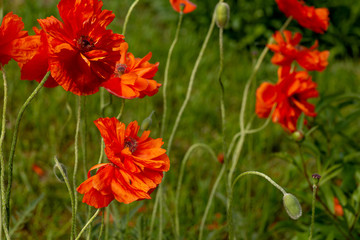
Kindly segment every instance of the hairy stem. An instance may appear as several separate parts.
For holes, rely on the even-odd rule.
[[[168,75],[171,57],[176,44],[177,43],[179,34],[181,27],[183,16],[183,12],[180,12],[179,15],[179,20],[178,22],[174,40],[173,41],[170,47],[167,58],[166,63],[164,75],[163,92],[163,114],[162,118],[161,127],[160,137],[163,137],[165,129],[166,116],[167,112],[167,93]]]
[[[128,21],[133,10],[139,1],[140,0],[135,0],[130,7],[125,18],[125,20],[123,26],[123,30],[122,35],[125,35]]]
[[[75,144],[74,148],[75,156],[73,178],[73,184],[74,200],[74,204],[72,216],[72,232],[74,237],[75,237],[76,231],[76,225],[77,205],[77,195],[76,186],[77,188],[76,181],[77,171],[78,167],[79,149],[79,141],[81,122],[81,113],[82,97],[78,95],[78,102],[77,119],[75,135]]]
[[[18,135],[20,123],[24,112],[30,103],[38,93],[43,86],[50,75],[50,70],[44,77],[40,83],[31,94],[22,106],[19,111],[16,121],[13,135],[8,164],[8,183],[6,197],[6,214],[5,223],[9,231],[10,215],[10,200],[12,183],[13,171],[13,164]]]
[[[101,209],[98,209],[94,214],[88,221],[85,225],[81,230],[75,240],[81,239],[80,238],[82,234],[86,229],[92,222],[99,213]]]

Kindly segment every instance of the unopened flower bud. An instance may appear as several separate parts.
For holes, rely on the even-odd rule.
[[[154,113],[154,111],[152,111],[152,113],[146,118],[142,121],[141,126],[141,130],[146,131],[144,130],[148,130],[151,127],[152,123],[152,116]]]
[[[312,175],[313,180],[313,184],[318,185],[319,181],[321,177],[319,174],[316,173]]]
[[[296,132],[295,130],[294,134],[293,132],[291,136],[293,139],[294,140],[297,142],[302,142],[304,139],[304,135],[302,131],[297,130]]]
[[[228,23],[230,15],[230,8],[228,4],[223,2],[217,4],[215,12],[216,16],[215,17],[216,23],[219,28],[224,28],[227,23]]]
[[[287,213],[292,219],[297,220],[302,214],[302,209],[300,204],[298,200],[294,195],[287,193],[283,195],[283,203]]]
[[[65,165],[64,165],[61,163],[56,163],[54,166],[53,170],[54,174],[56,177],[60,182],[65,182],[65,180],[63,174],[60,172],[62,171],[64,174],[66,179],[68,177],[67,173],[67,169],[66,169]],[[60,169],[58,168],[61,168],[61,170]]]

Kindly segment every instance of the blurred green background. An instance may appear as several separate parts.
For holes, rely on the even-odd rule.
[[[330,11],[330,26],[327,32],[321,35],[302,28],[293,20],[288,29],[304,34],[303,45],[310,46],[318,38],[320,50],[330,49],[329,66],[323,73],[311,73],[318,86],[321,98],[311,101],[317,105],[319,113],[317,118],[309,121],[309,127],[318,125],[318,129],[305,143],[305,156],[309,174],[316,172],[327,176],[318,193],[328,210],[323,205],[317,204],[316,230],[317,239],[352,239],[347,234],[359,209],[360,189],[359,148],[359,100],[350,96],[359,95],[360,3],[349,0],[318,0],[305,2],[320,7],[328,7]],[[54,89],[43,89],[26,111],[21,127],[16,155],[12,201],[13,225],[17,227],[14,239],[65,239],[69,237],[71,212],[70,202],[65,185],[59,182],[53,174],[54,154],[67,168],[72,177],[76,103],[77,97],[58,86]],[[258,170],[266,173],[299,198],[305,215],[297,222],[291,221],[282,207],[281,196],[265,182],[255,177],[249,177],[239,182],[235,192],[234,212],[238,239],[307,239],[311,209],[311,192],[302,173],[298,168],[300,158],[296,145],[279,125],[270,124],[265,130],[247,138],[237,171]],[[251,73],[254,63],[267,40],[286,19],[273,0],[234,1],[227,1],[231,8],[230,22],[224,32],[225,63],[223,76],[227,116],[226,131],[227,143],[238,130],[238,117],[244,85]],[[199,142],[208,144],[221,154],[222,144],[219,99],[220,91],[217,80],[217,74],[219,67],[218,34],[215,28],[197,74],[191,99],[175,138],[171,159],[171,169],[166,176],[164,185],[166,193],[164,210],[165,222],[165,239],[173,239],[173,205],[180,164],[187,150],[193,144]],[[129,50],[137,57],[144,57],[150,50],[153,54],[151,62],[161,62],[156,79],[162,84],[167,53],[174,36],[178,15],[171,7],[167,0],[140,0],[130,18],[125,38],[129,45]],[[164,137],[165,147],[177,113],[182,103],[193,66],[211,20],[212,12],[217,2],[213,0],[194,2],[199,7],[192,13],[185,15],[178,43],[174,51],[169,74],[169,109],[166,133]],[[185,239],[197,239],[198,229],[208,197],[221,165],[212,161],[208,153],[198,150],[193,154],[188,163],[180,199],[180,210],[181,236]],[[111,205],[111,211],[114,221],[109,225],[108,236],[112,239],[147,239],[154,199],[125,205],[114,201]],[[85,104],[83,113],[82,146],[80,169],[77,179],[78,184],[85,180],[88,169],[98,162],[100,150],[100,135],[92,122],[101,116],[99,104],[100,94],[83,97]],[[5,152],[8,152],[17,113],[21,105],[36,86],[36,82],[20,81],[19,67],[12,61],[6,68],[9,85],[9,96]],[[26,31],[38,25],[36,19],[52,15],[59,18],[55,0],[14,0],[5,2],[5,13],[12,11],[23,18]],[[127,101],[122,119],[126,124],[134,120],[141,122],[155,109],[155,115],[151,136],[157,139],[162,111],[162,88],[154,97]],[[226,187],[221,183],[208,218],[205,235],[206,239],[226,239]],[[255,93],[257,86],[264,81],[277,82],[277,67],[270,64],[271,53],[269,53],[251,89],[246,118],[250,119],[254,115]],[[126,13],[133,0],[104,0],[104,9],[112,10],[117,16],[109,27],[120,34]],[[106,109],[105,116],[117,116],[122,100],[112,97],[112,106]],[[347,213],[341,217],[334,216],[333,197],[339,198]],[[88,207],[80,203],[79,224],[84,223]],[[95,220],[92,239],[97,239],[101,218]],[[45,171],[45,175],[41,177],[35,174],[32,168],[35,163]],[[360,236],[358,224],[353,231],[353,240]],[[264,123],[264,119],[255,119],[255,127]],[[34,202],[41,194],[45,195],[35,207]],[[158,235],[156,224],[153,239]]]

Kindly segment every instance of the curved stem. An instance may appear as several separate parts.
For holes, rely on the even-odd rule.
[[[246,135],[245,130],[245,114],[246,106],[248,98],[249,91],[251,84],[255,77],[269,49],[265,46],[257,61],[251,74],[246,84],[244,89],[240,111],[239,122],[241,135],[235,150],[233,156],[230,168],[228,172],[227,189],[230,189],[230,192],[228,192],[228,202],[227,206],[228,210],[227,213],[229,228],[229,239],[231,240],[234,238],[233,233],[233,222],[231,214],[232,210],[231,208],[232,196],[232,189],[230,188],[232,181],[233,175],[240,156]],[[288,26],[292,19],[290,16],[279,30],[282,31]],[[271,43],[273,39],[271,37],[268,43]]]
[[[128,21],[131,14],[134,8],[137,4],[139,1],[140,0],[135,0],[130,7],[125,18],[125,21],[124,22],[122,35],[125,35]]]
[[[13,171],[13,164],[15,151],[16,147],[19,128],[22,117],[24,112],[30,103],[33,99],[38,93],[43,86],[50,75],[50,71],[46,73],[46,74],[40,83],[35,89],[22,106],[19,111],[16,121],[13,136],[12,141],[9,158],[8,167],[9,172],[8,173],[8,183],[6,197],[6,216],[5,223],[7,226],[9,231],[10,213],[10,199],[12,183]]]
[[[81,230],[75,240],[81,239],[80,238],[82,234],[86,229],[92,222],[99,213],[101,209],[98,209],[94,214],[85,225]]]
[[[72,231],[73,237],[75,237],[76,231],[76,225],[77,205],[77,201],[76,182],[76,178],[78,166],[79,144],[79,137],[81,121],[81,113],[82,97],[78,95],[78,103],[77,120],[75,136],[75,147],[74,145],[75,153],[74,171],[73,174],[73,184],[74,200],[74,204],[72,216]]]
[[[222,130],[222,134],[223,144],[222,149],[223,147],[224,161],[227,166],[229,164],[225,155],[226,151],[225,130],[225,115],[226,117],[225,110],[225,92],[223,83],[221,78],[223,70],[223,44],[223,28],[219,28],[219,44],[220,66],[218,75],[218,79],[221,91],[220,96],[220,106],[221,112]]]
[[[74,210],[75,205],[74,200],[74,192],[73,192],[69,182],[68,178],[63,169],[63,168],[56,157],[56,156],[54,157],[55,165],[59,170],[64,180],[70,196],[70,199],[72,207],[72,211],[74,214],[75,208]],[[73,239],[75,238],[75,232],[73,232],[73,228],[72,227],[71,236],[70,238]],[[72,220],[74,221],[74,217]]]
[[[275,187],[283,193],[284,195],[288,193],[279,185],[268,176],[266,174],[256,171],[246,171],[237,176],[234,181],[232,185],[232,191],[237,181],[242,177],[248,175],[257,175],[262,177],[272,184]]]
[[[208,151],[212,157],[218,163],[217,158],[215,152],[207,145],[202,143],[198,143],[191,146],[186,153],[181,163],[180,174],[179,174],[177,187],[175,201],[175,238],[179,240],[180,235],[179,218],[178,207],[182,182],[186,164],[190,156],[194,150],[201,147]]]
[[[167,153],[169,156],[171,149],[173,140],[176,132],[183,113],[190,99],[192,88],[196,74],[198,68],[206,48],[211,35],[215,25],[215,12],[214,12],[211,23],[209,29],[202,46],[190,77],[190,79],[185,99],[182,105],[178,114],[172,131],[168,142]]]
[[[165,129],[166,116],[167,112],[167,94],[166,90],[167,90],[168,79],[168,75],[171,57],[175,46],[177,42],[181,26],[183,17],[183,12],[180,12],[179,15],[179,19],[175,35],[175,37],[170,47],[167,58],[164,75],[163,92],[163,114],[162,118],[161,127],[160,137],[163,137]]]

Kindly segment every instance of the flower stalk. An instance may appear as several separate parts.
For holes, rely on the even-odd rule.
[[[139,0],[135,0],[130,7],[125,18],[125,20],[123,26],[123,30],[122,35],[125,35],[128,21],[133,10],[137,4],[138,4]]]
[[[253,71],[248,80],[245,86],[243,94],[242,102],[240,110],[239,120],[240,130],[241,134],[235,149],[231,162],[229,162],[229,165],[227,181],[228,198],[227,209],[227,214],[229,230],[229,239],[234,239],[233,232],[233,221],[231,213],[232,213],[232,194],[233,196],[232,189],[232,185],[233,175],[239,159],[247,133],[245,131],[245,111],[248,98],[249,91],[251,84],[255,78],[256,75],[259,70],[262,63],[268,51],[267,45],[263,50],[258,59],[254,67]],[[289,17],[280,29],[281,32],[291,23],[292,17]],[[269,43],[272,43],[272,38],[270,38]]]
[[[13,165],[14,157],[19,129],[20,123],[25,110],[43,86],[50,75],[50,70],[44,77],[40,83],[35,89],[22,106],[18,114],[15,125],[12,141],[9,158],[8,167],[8,183],[6,197],[6,201],[5,205],[6,209],[5,223],[9,231],[10,215],[10,200],[12,183],[13,171]]]
[[[94,214],[88,221],[85,225],[81,230],[75,240],[81,239],[80,238],[82,234],[86,229],[93,221],[98,214],[100,213],[101,209],[98,209]]]
[[[75,153],[74,159],[74,163],[73,182],[74,202],[74,204],[72,216],[72,231],[75,237],[76,229],[76,225],[77,205],[77,196],[76,187],[77,189],[76,180],[77,172],[78,168],[79,150],[79,140],[80,136],[81,120],[81,118],[82,96],[78,96],[78,100],[77,119],[75,135],[74,153]]]
[[[162,117],[161,128],[160,137],[163,137],[165,129],[166,122],[167,108],[167,91],[168,79],[170,63],[172,54],[176,44],[178,40],[179,33],[180,31],[183,18],[183,14],[184,15],[182,11],[180,11],[179,16],[179,18],[175,35],[175,37],[169,49],[168,55],[167,57],[164,75],[163,92],[163,113]]]

